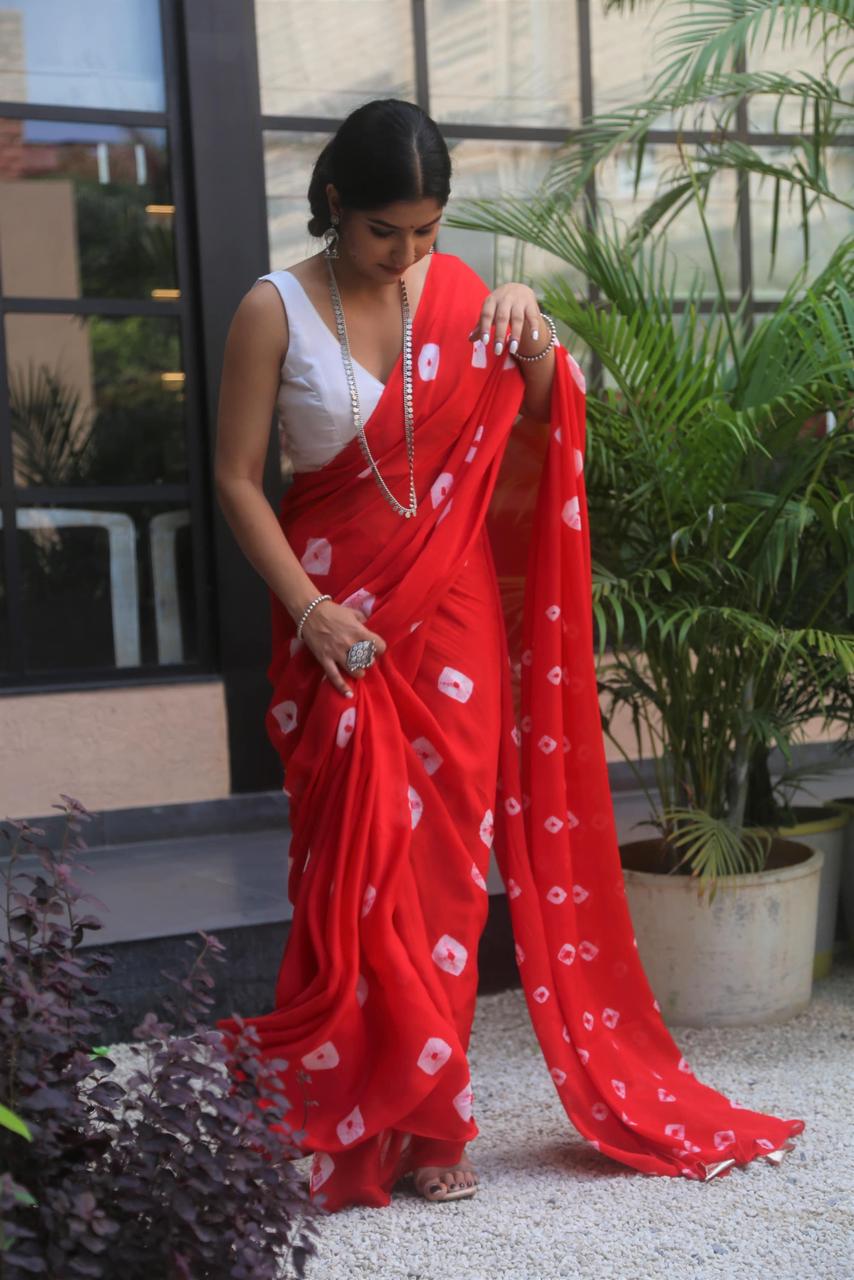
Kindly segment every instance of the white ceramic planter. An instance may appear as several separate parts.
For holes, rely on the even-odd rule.
[[[839,901],[845,831],[848,821],[848,813],[837,810],[831,813],[826,805],[809,806],[797,804],[792,807],[798,820],[795,826],[776,828],[780,836],[822,850],[825,856],[820,879],[813,976],[816,980],[824,977],[831,971]]]
[[[687,875],[661,874],[643,868],[656,866],[658,839],[630,841],[620,846],[628,903],[638,943],[638,953],[668,1026],[737,1026],[786,1021],[806,1007],[811,999],[820,878],[825,853],[777,836],[773,842],[766,871],[718,878],[716,895],[711,903],[708,889],[701,899],[697,880]]]

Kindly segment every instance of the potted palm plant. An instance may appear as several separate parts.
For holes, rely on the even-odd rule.
[[[815,199],[832,198],[820,159],[841,104],[833,83],[720,70],[721,48],[738,57],[753,16],[713,0],[682,34],[683,59],[644,104],[586,126],[558,160],[539,191],[529,198],[466,202],[448,217],[453,225],[505,235],[549,253],[590,279],[590,297],[579,297],[562,273],[533,281],[543,304],[606,375],[588,382],[586,470],[604,729],[624,754],[647,794],[654,838],[624,844],[621,851],[640,955],[665,1016],[674,1025],[734,1024],[784,1019],[805,1006],[811,996],[823,851],[779,834],[790,813],[773,804],[773,787],[758,802],[769,753],[776,746],[788,755],[807,723],[794,694],[807,681],[809,710],[831,706],[830,690],[851,690],[854,638],[846,624],[854,546],[854,435],[850,429],[854,360],[854,237],[841,243],[820,272],[797,272],[773,313],[753,317],[747,296],[731,303],[704,208],[710,185],[720,171],[763,172]],[[680,141],[681,171],[628,231],[584,208],[583,193],[598,163],[620,146],[641,152],[651,125],[663,113],[712,100],[722,120],[720,143],[694,152]],[[757,92],[815,97],[812,167],[771,165],[742,138],[727,137],[727,116]],[[691,205],[699,218],[713,275],[711,296],[697,267],[676,300],[675,267],[658,224]],[[616,712],[630,715],[637,741],[630,754],[613,731]],[[656,787],[647,787],[635,761],[651,757]]]

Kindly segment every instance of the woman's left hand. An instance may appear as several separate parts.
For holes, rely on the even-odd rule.
[[[491,328],[495,325],[495,338],[494,353],[500,356],[509,330],[510,337],[509,348],[510,354],[515,354],[527,322],[528,336],[536,342],[539,336],[540,311],[534,291],[525,284],[512,282],[499,286],[484,299],[479,322],[468,334],[469,342],[479,338],[488,347]]]

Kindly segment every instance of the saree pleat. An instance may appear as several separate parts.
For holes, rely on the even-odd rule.
[[[623,884],[601,728],[593,653],[589,538],[583,472],[585,429],[583,374],[569,352],[558,348],[548,437],[527,550],[521,662],[521,717],[516,719],[507,631],[486,517],[524,386],[518,367],[465,341],[486,290],[480,278],[454,256],[434,253],[414,322],[417,518],[403,521],[382,498],[355,438],[318,472],[299,473],[282,501],[279,521],[317,588],[362,611],[389,646],[355,687],[352,702],[333,689],[279,601],[271,594],[273,637],[267,729],[284,765],[292,832],[287,891],[295,913],[276,983],[274,1012],[252,1018],[266,1056],[285,1059],[281,1080],[300,1120],[308,1096],[302,1151],[312,1153],[311,1196],[330,1211],[352,1204],[387,1205],[397,1178],[420,1164],[454,1164],[477,1133],[467,1055],[477,991],[477,947],[489,910],[486,879],[492,847],[508,894],[518,967],[535,1033],[564,1108],[576,1130],[606,1155],[646,1173],[706,1178],[780,1149],[805,1126],[740,1107],[696,1078],[670,1035],[640,962]],[[399,362],[364,429],[374,457],[392,493],[407,492]],[[216,1023],[227,1038],[238,1030],[233,1018]]]

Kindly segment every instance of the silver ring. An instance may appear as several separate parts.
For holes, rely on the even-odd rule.
[[[348,671],[353,672],[359,669],[370,667],[374,661],[375,649],[375,643],[371,640],[360,640],[351,645],[347,652],[345,664]]]

